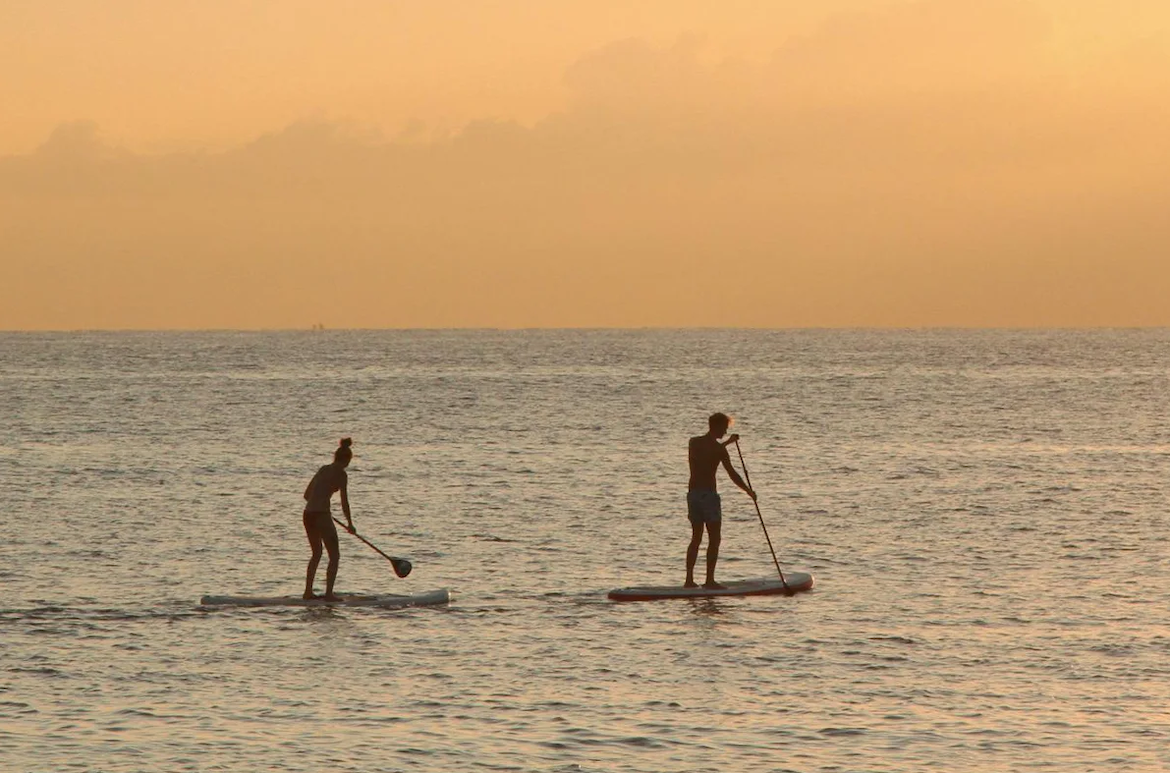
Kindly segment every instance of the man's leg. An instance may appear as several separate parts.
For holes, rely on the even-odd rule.
[[[703,587],[713,589],[719,589],[725,587],[716,582],[714,578],[719,549],[721,541],[721,521],[715,521],[706,523],[708,538],[708,545],[706,559],[706,580]]]
[[[692,536],[687,550],[686,565],[686,580],[684,586],[689,588],[698,587],[693,578],[694,569],[697,559],[698,551],[702,540],[703,532],[703,522],[696,523],[692,522]]]

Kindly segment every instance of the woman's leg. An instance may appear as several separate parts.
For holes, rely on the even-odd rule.
[[[340,553],[338,536],[336,530],[332,530],[330,533],[326,533],[323,537],[324,546],[328,553],[329,557],[327,568],[327,581],[325,598],[332,600],[338,599],[334,594],[334,586],[339,566]]]
[[[315,576],[322,554],[322,538],[316,529],[312,519],[307,513],[303,519],[307,537],[311,548],[312,554],[307,566],[305,587],[303,599],[311,599],[317,597],[313,590]]]

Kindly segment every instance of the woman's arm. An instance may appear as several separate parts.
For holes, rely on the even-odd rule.
[[[340,495],[340,500],[343,512],[346,518],[350,533],[355,533],[347,493],[347,477],[343,472],[339,491]]]

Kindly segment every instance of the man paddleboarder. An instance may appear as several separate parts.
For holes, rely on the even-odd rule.
[[[727,432],[732,422],[730,417],[722,413],[715,413],[708,418],[709,428],[707,434],[690,438],[688,452],[690,474],[687,497],[688,515],[692,528],[692,536],[687,551],[685,588],[699,587],[694,580],[694,568],[705,527],[708,537],[708,546],[706,556],[706,580],[702,587],[710,589],[720,589],[725,587],[715,581],[714,577],[721,538],[721,502],[716,485],[717,468],[722,464],[732,481],[753,499],[757,499],[755,492],[748,486],[733,467],[726,446],[737,441],[740,436],[733,434],[724,442],[719,441]]]

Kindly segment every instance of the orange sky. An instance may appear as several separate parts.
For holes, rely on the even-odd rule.
[[[0,261],[14,291],[0,309],[0,329],[534,326],[1019,326],[1170,325],[1170,150],[1170,7],[1162,0],[827,0],[821,3],[672,0],[625,2],[310,0],[103,0],[0,3]]]

